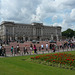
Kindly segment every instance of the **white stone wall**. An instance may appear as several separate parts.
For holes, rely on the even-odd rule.
[[[1,34],[1,31],[0,32],[1,35],[3,35],[3,34],[6,35],[7,39],[11,39],[9,40],[14,39],[18,39],[19,37],[20,41],[22,39],[23,40],[27,40],[25,39],[29,40],[33,39],[31,40],[35,39],[38,39],[39,37],[39,40],[42,39],[40,40],[44,39],[42,40],[49,39],[53,39],[56,35],[57,39],[60,35],[61,37],[61,27],[45,26],[44,25],[39,23],[35,23],[34,25],[29,24],[25,24],[11,23],[12,22],[8,23],[7,22],[3,24],[3,30],[2,31],[4,32]],[[57,36],[58,36],[58,37],[57,38]]]

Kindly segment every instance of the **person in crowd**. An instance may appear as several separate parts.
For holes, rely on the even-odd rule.
[[[33,47],[31,43],[30,46],[30,50],[33,50]]]
[[[24,54],[27,54],[25,53],[29,54],[26,46],[24,48]]]
[[[33,47],[31,43],[30,46],[30,55],[33,50]]]
[[[62,44],[60,44],[60,49],[62,49]]]
[[[41,46],[39,46],[39,51],[41,51]]]
[[[41,45],[41,49],[43,50],[44,49],[44,45],[42,43]]]
[[[53,44],[53,52],[55,52],[55,46]]]
[[[49,48],[52,49],[52,44],[51,45],[50,43]]]
[[[12,45],[11,50],[12,56],[13,54],[13,49],[14,49]]]
[[[34,53],[37,53],[36,45],[34,45],[33,50],[34,48]]]
[[[2,47],[2,55],[3,57],[5,53],[5,49],[3,45]]]
[[[48,50],[48,43],[46,43],[46,50]]]
[[[72,48],[73,44],[71,42],[70,47],[71,48]]]
[[[17,53],[21,54],[20,53],[20,48],[18,44],[17,46]]]
[[[2,53],[2,43],[0,46],[0,57]]]
[[[7,40],[6,42],[8,46],[9,42],[9,41]]]

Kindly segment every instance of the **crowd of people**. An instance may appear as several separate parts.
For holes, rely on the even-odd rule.
[[[25,45],[23,51],[24,49],[24,54],[27,54],[25,53],[29,54],[30,51],[30,55],[32,53],[36,53],[37,55],[37,51],[42,51],[47,50],[45,51],[52,50],[54,52],[57,50],[62,49],[71,48],[75,48],[75,44],[71,43],[67,43],[67,42],[63,44],[60,44],[58,47],[56,43],[49,43],[51,44],[46,43],[45,45],[41,44],[38,48],[36,44],[30,44],[29,48],[28,50],[28,46]],[[16,53],[20,54],[21,50],[18,44],[16,48]],[[13,55],[13,45],[11,48],[11,52]]]
[[[0,56],[4,56],[5,54],[5,50],[4,45],[3,47],[1,43],[0,48]]]
[[[62,45],[62,43],[58,45],[56,44],[58,43],[48,43],[48,42],[44,44],[42,42],[38,48],[37,45],[38,44],[33,44],[31,43],[28,49],[28,46],[25,45],[23,48],[23,53],[26,54],[27,52],[27,54],[31,53],[30,54],[32,53],[35,54],[33,53],[37,54],[37,51],[45,51],[43,50],[47,51],[52,50],[54,52],[57,50],[68,48],[75,48],[75,43],[70,43],[72,42],[68,43],[70,42],[64,42]],[[19,43],[16,47],[15,49],[12,45],[10,50],[12,55],[15,54],[20,54],[21,52],[22,51],[20,45],[19,47]],[[0,56],[4,56],[6,51],[6,50],[2,44],[0,46]]]

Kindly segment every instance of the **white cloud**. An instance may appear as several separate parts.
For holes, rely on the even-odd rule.
[[[58,20],[57,19],[58,16],[56,15],[54,15],[52,19],[52,21]]]
[[[55,24],[51,23],[55,26],[62,26],[63,31],[64,30],[68,28],[69,27],[71,27],[73,29],[74,26],[75,28],[74,24],[75,26],[75,13],[74,15],[75,11],[75,0],[0,0],[0,6],[1,4],[0,12],[1,18],[0,22],[1,21],[5,20],[18,22],[25,23],[30,23],[35,21],[38,22],[43,22],[45,24],[49,24],[45,21],[43,21],[47,18],[52,17],[52,20],[54,23]],[[63,19],[61,23],[55,22],[59,16],[60,17]]]
[[[17,1],[19,0],[11,0],[13,1],[9,0],[4,0],[6,1],[2,0],[0,1],[2,1],[1,6],[2,7],[1,10],[1,15],[3,20],[12,20],[20,22],[24,22],[28,23],[29,22],[30,23],[32,13],[33,14],[35,14],[35,10],[36,10],[38,4],[40,3],[39,0],[35,1],[37,0],[31,0],[33,1],[29,0],[25,1],[26,0]],[[33,4],[33,2],[34,2],[34,3]]]
[[[75,8],[73,9],[72,10],[70,14],[72,20],[73,18],[75,21]]]

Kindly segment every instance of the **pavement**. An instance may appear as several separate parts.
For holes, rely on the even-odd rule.
[[[37,53],[32,53],[31,51],[29,54],[25,53],[27,54],[22,53],[18,54],[12,54],[14,55],[10,54],[6,54],[6,57],[9,57],[20,56],[32,55],[45,54],[52,53],[64,52],[71,51],[75,51],[75,47],[74,49],[69,49],[71,48],[63,50],[61,49],[62,50],[57,50],[54,52],[52,51],[54,50],[43,51],[45,50],[41,51],[37,51]],[[5,56],[0,56],[0,58],[3,58]]]
[[[39,45],[38,43],[32,43],[31,41],[27,41],[29,42],[20,43],[14,42],[9,43],[9,45],[4,45],[4,46],[6,49],[6,55],[7,57],[20,56],[30,55],[34,55],[35,54],[31,52],[30,49],[30,45],[31,43],[34,47],[34,44],[36,45],[37,49],[37,54],[44,54],[49,53],[53,53],[53,50],[48,49],[48,50],[47,52],[45,46],[46,48],[46,44],[47,42],[49,46],[50,45],[49,41],[40,41]],[[21,53],[19,54],[13,54],[12,56],[11,51],[11,47],[12,45],[15,49],[18,44],[21,49]],[[67,48],[64,50],[60,49],[55,51],[55,54],[57,52],[70,51],[74,51],[75,49],[75,48],[73,49],[69,48],[68,50]],[[24,54],[23,49],[25,46],[26,46],[29,53],[30,54]],[[44,45],[44,49],[40,51],[39,52],[39,48],[41,45],[42,43]],[[58,47],[59,45],[65,43],[62,41],[57,41],[56,45],[57,43]],[[3,57],[1,56],[0,56],[1,59]],[[56,43],[52,43],[50,44],[54,44]]]

